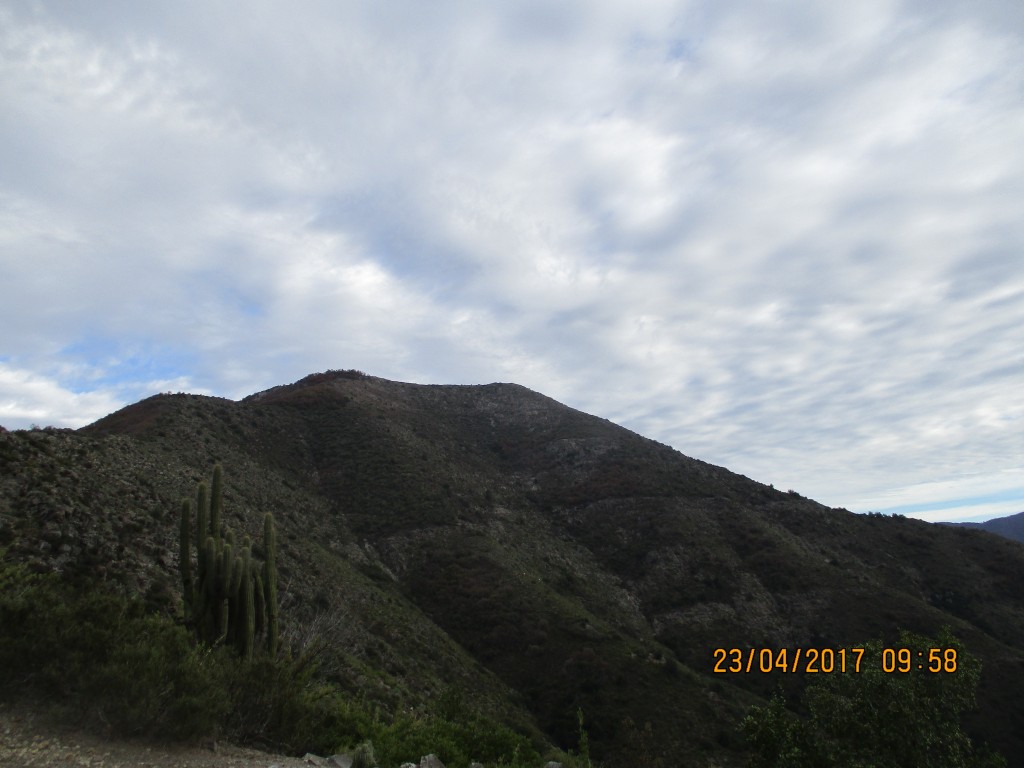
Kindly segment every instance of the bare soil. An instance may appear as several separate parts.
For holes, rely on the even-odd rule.
[[[50,717],[25,707],[0,703],[0,768],[307,768],[311,764],[300,758],[287,757],[221,743],[203,746],[186,746],[131,739],[110,739],[59,724]]]

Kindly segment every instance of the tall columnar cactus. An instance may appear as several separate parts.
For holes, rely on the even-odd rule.
[[[200,638],[213,644],[218,638],[217,621],[219,610],[217,599],[217,588],[219,559],[217,552],[216,542],[212,536],[207,536],[203,548],[201,561],[203,565],[204,579],[199,588],[203,595],[202,602],[202,610],[198,616]]]
[[[263,581],[266,609],[267,641],[267,650],[272,657],[278,653],[278,639],[279,623],[277,593],[276,543],[276,534],[273,516],[269,511],[264,518],[264,537],[265,555]]]
[[[210,533],[208,517],[209,511],[209,502],[207,494],[207,486],[204,480],[197,485],[196,498],[197,542],[204,542]]]
[[[260,569],[255,569],[253,573],[254,579],[255,625],[255,634],[258,635],[262,633],[266,626],[267,603],[263,583],[263,577]]]
[[[229,620],[228,631],[224,639],[226,644],[237,644],[238,630],[241,619],[240,599],[243,570],[242,554],[234,555],[231,573],[231,580],[228,588],[229,596],[228,602],[229,608]]]
[[[210,606],[215,598],[215,589],[217,566],[216,546],[212,537],[207,536],[203,541],[202,549],[197,551],[197,561],[199,566],[200,578],[197,590],[202,593],[204,610]]]
[[[186,498],[181,505],[180,558],[185,615],[200,641],[210,644],[224,643],[234,646],[243,657],[250,658],[257,646],[256,639],[263,632],[266,636],[266,650],[274,656],[279,651],[276,558],[276,537],[272,515],[268,513],[264,519],[266,561],[261,565],[252,559],[252,540],[246,535],[240,546],[236,546],[234,533],[223,525],[223,475],[221,467],[216,465],[209,490],[205,482],[198,483],[195,500],[196,521],[192,528],[192,503]],[[192,560],[193,545],[195,549],[195,569]]]
[[[184,607],[186,620],[190,619],[193,613],[195,597],[191,557],[191,506],[188,499],[183,499],[181,506],[180,537],[179,562],[182,581]]]
[[[217,623],[218,640],[226,640],[229,630],[231,587],[233,579],[233,571],[236,559],[231,544],[223,543],[220,548],[220,555],[218,559],[218,571],[216,585],[216,599],[218,608]]]
[[[245,658],[251,658],[254,649],[255,633],[254,581],[250,548],[246,547],[242,551],[242,562],[241,593],[239,597],[239,621],[237,629],[237,646],[240,654]]]

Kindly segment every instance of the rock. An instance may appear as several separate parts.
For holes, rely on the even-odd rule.
[[[402,764],[401,764],[400,768],[417,768],[419,767],[415,764],[407,762]]]
[[[335,768],[351,768],[353,760],[352,756],[346,753],[341,753],[330,756],[326,760],[326,765]]]
[[[554,761],[549,761],[545,766],[545,768],[563,768],[562,763]]]
[[[478,762],[471,762],[469,766],[469,768],[484,768],[483,764],[482,764]]]
[[[429,754],[420,758],[419,768],[446,768],[443,762],[434,754]]]
[[[319,768],[326,768],[328,762],[323,758],[310,753],[307,753],[303,758],[304,764],[316,766]]]

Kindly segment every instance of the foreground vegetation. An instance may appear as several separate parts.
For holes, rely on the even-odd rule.
[[[188,628],[173,618],[147,612],[140,600],[97,589],[75,589],[53,575],[33,575],[22,565],[0,560],[0,690],[7,696],[36,697],[67,702],[66,716],[74,712],[83,725],[101,726],[120,735],[140,735],[173,740],[201,741],[220,738],[295,754],[329,754],[370,742],[380,765],[395,765],[434,752],[449,766],[465,766],[475,759],[488,765],[531,766],[543,764],[536,745],[508,727],[468,710],[454,689],[439,700],[436,714],[426,716],[407,713],[384,719],[372,705],[348,697],[334,685],[317,681],[309,658],[265,655],[244,658],[228,645],[212,647],[196,642]],[[587,764],[580,756],[549,753],[568,766]]]
[[[749,768],[814,768],[827,765],[837,768],[1005,768],[1007,761],[987,747],[978,749],[961,727],[962,714],[976,707],[976,690],[980,676],[980,663],[946,627],[935,639],[904,631],[896,644],[885,647],[880,640],[866,643],[856,672],[812,675],[798,705],[804,716],[796,717],[786,710],[784,697],[777,693],[766,706],[754,707],[740,725],[755,753]]]
[[[346,695],[337,685],[315,678],[317,650],[293,653],[279,644],[275,526],[271,514],[264,516],[263,565],[253,559],[253,542],[247,537],[236,547],[234,533],[223,523],[223,473],[219,464],[214,467],[212,483],[199,482],[194,502],[183,500],[180,518],[180,570],[183,586],[181,611],[174,616],[149,609],[141,598],[91,585],[72,584],[52,573],[34,574],[22,564],[0,561],[0,690],[68,701],[69,709],[121,734],[201,741],[221,738],[296,754],[352,751],[364,768],[377,764],[396,765],[432,752],[453,768],[475,761],[504,766],[537,765],[542,757],[527,737],[468,708],[461,692],[451,688],[437,703],[437,713],[424,715],[401,711],[385,719],[374,704]],[[581,756],[557,754],[568,765],[590,765],[580,713]]]
[[[141,600],[102,589],[73,587],[54,574],[33,574],[22,564],[7,561],[0,550],[0,691],[4,696],[66,702],[56,714],[121,735],[142,735],[169,740],[203,742],[219,739],[295,754],[350,751],[373,757],[365,765],[394,766],[432,752],[451,768],[461,768],[473,761],[510,768],[540,765],[553,758],[569,768],[590,767],[588,737],[579,712],[579,751],[567,754],[538,745],[511,729],[468,708],[462,691],[448,689],[429,716],[407,712],[384,718],[373,704],[347,695],[335,685],[317,680],[311,657],[289,653],[244,655],[234,645],[200,643],[182,619],[148,611]],[[960,727],[961,714],[972,708],[980,669],[977,660],[948,632],[932,639],[904,632],[899,643],[915,658],[927,658],[928,648],[956,648],[957,672],[936,674],[914,667],[907,675],[884,672],[881,643],[868,643],[862,673],[814,676],[792,714],[778,694],[767,705],[753,708],[741,725],[755,768],[798,768],[821,765],[843,766],[997,768],[1007,763],[989,750],[976,750]],[[641,748],[636,751],[637,765],[664,765]]]
[[[151,397],[84,429],[0,433],[0,545],[32,573],[59,573],[61,581],[87,591],[101,585],[127,601],[143,595],[142,616],[156,616],[185,631],[186,649],[205,641],[236,649],[226,666],[241,666],[252,620],[253,666],[262,670],[270,639],[265,512],[273,510],[282,656],[310,668],[310,643],[322,642],[304,696],[330,682],[336,699],[371,725],[345,730],[333,741],[347,748],[402,720],[464,724],[477,713],[527,736],[533,749],[579,749],[578,710],[585,712],[592,756],[609,768],[746,765],[748,745],[735,728],[754,705],[764,704],[779,684],[793,712],[808,714],[797,702],[807,682],[800,674],[714,674],[713,648],[848,647],[903,627],[929,635],[948,624],[985,666],[978,688],[979,711],[964,715],[964,730],[980,742],[988,741],[1016,764],[1024,753],[1024,698],[1023,551],[1019,544],[978,532],[837,511],[697,461],[514,385],[428,387],[330,374],[238,401],[183,395]],[[198,524],[198,504],[190,510],[190,573],[179,573],[181,502],[218,462],[225,467],[223,525],[235,532],[234,543]],[[438,700],[448,686],[457,685],[471,718],[449,718]],[[250,738],[283,745],[291,739],[268,729]],[[217,734],[228,736],[238,715],[217,720]],[[183,612],[182,592],[199,599]],[[16,665],[17,676],[39,675]]]

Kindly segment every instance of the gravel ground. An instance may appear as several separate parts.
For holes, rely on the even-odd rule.
[[[299,758],[286,757],[220,743],[216,749],[169,745],[137,740],[106,739],[89,733],[63,727],[30,710],[0,703],[0,768],[309,768],[311,763]]]

